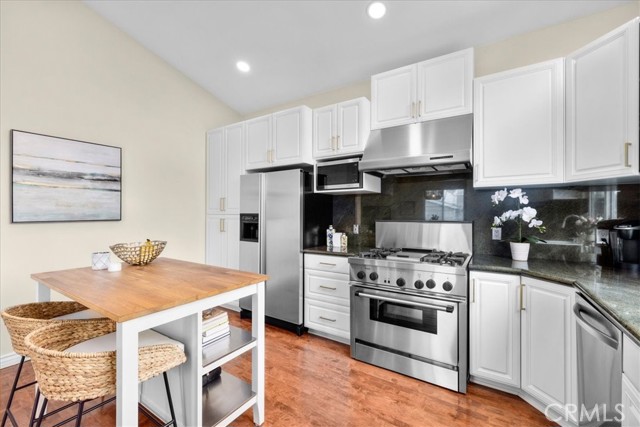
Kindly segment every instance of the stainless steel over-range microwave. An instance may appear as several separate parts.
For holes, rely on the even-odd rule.
[[[332,192],[341,191],[357,193],[362,192],[380,193],[380,178],[369,173],[360,171],[359,168],[359,158],[350,158],[346,159],[316,163],[314,170],[315,192]]]

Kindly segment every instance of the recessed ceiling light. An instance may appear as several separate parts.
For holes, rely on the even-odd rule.
[[[386,11],[386,6],[381,2],[373,2],[368,6],[367,11],[368,15],[373,19],[379,19],[383,17],[385,15]]]
[[[240,71],[244,73],[248,73],[250,70],[250,66],[247,62],[243,61],[238,61],[236,64],[237,69]]]

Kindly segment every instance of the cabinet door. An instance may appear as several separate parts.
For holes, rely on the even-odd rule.
[[[414,64],[372,76],[371,81],[371,129],[376,129],[390,127],[415,122],[415,109],[417,78],[416,64]]]
[[[627,376],[623,373],[622,378],[622,416],[623,414],[621,425],[623,427],[635,427],[640,426],[640,391],[636,389]]]
[[[486,76],[475,80],[474,111],[474,187],[488,187],[558,183],[563,182],[564,126],[564,64],[562,59],[550,61]]]
[[[473,48],[468,49],[422,62],[417,64],[417,85],[418,89],[417,102],[418,121],[423,121],[472,113],[473,109],[472,100],[472,90],[474,70],[474,61]]]
[[[239,269],[239,247],[240,239],[239,241],[240,234],[239,219],[239,215],[230,215],[223,218],[223,228],[222,233],[225,234],[225,240],[226,260],[225,267],[232,269]]]
[[[240,176],[244,173],[242,153],[244,130],[244,123],[239,123],[225,128],[226,160],[226,193],[224,203],[224,213],[239,213],[240,193]]]
[[[337,107],[335,104],[313,110],[313,156],[315,159],[319,158],[330,157],[335,154],[335,142],[337,127],[336,123],[337,111]]]
[[[573,382],[575,379],[571,369],[576,363],[573,342],[575,336],[572,310],[575,299],[574,287],[560,285],[526,277],[523,277],[524,299],[522,309],[522,389],[546,405],[552,404],[562,406],[573,403]]]
[[[337,150],[340,155],[347,154],[361,154],[364,150],[365,145],[368,139],[370,131],[370,102],[365,97],[343,102],[337,105]]]
[[[278,112],[273,114],[273,153],[272,166],[279,166],[291,164],[306,163],[311,163],[310,154],[311,154],[312,134],[311,124],[312,122],[312,114],[310,109],[305,106],[295,108]]]
[[[573,181],[639,175],[638,129],[639,125],[639,34],[638,30],[639,22],[637,17],[629,23],[607,34],[567,57],[567,144],[566,181]]]
[[[470,374],[477,377],[516,387],[520,387],[520,323],[519,294],[520,276],[488,273],[470,272],[470,302],[469,306]]]
[[[269,166],[269,151],[271,148],[272,128],[272,115],[268,115],[245,121],[245,151],[244,155],[245,159],[245,169],[248,170],[263,168]]]
[[[206,230],[206,249],[205,258],[207,264],[221,267],[239,269],[239,216],[235,215],[214,215],[207,217]]]
[[[226,158],[224,138],[224,128],[207,132],[207,158],[206,171],[207,181],[206,185],[207,189],[207,214],[217,214],[222,213],[225,194],[226,196]]]

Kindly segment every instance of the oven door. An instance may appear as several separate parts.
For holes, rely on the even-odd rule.
[[[357,341],[367,345],[405,354],[410,357],[417,356],[430,362],[453,368],[458,367],[458,324],[459,302],[455,300],[435,298],[398,292],[378,290],[351,284],[352,346]]]

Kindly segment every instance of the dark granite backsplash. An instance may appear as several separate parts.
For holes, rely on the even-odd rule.
[[[382,178],[382,192],[378,194],[333,196],[333,226],[339,231],[349,232],[350,245],[365,248],[375,246],[375,220],[437,220],[456,221],[461,220],[474,222],[474,253],[510,257],[510,250],[507,242],[491,240],[491,225],[494,217],[513,207],[502,206],[492,207],[491,196],[496,190],[474,190],[470,173],[438,176],[401,176]],[[547,232],[540,236],[550,243],[532,245],[529,257],[533,259],[550,259],[589,262],[595,262],[595,230],[593,226],[575,224],[579,217],[611,219],[640,219],[640,184],[621,184],[604,186],[523,187],[529,197],[529,205],[538,211],[538,216],[547,228]],[[512,237],[513,227],[505,226],[502,230],[502,239]],[[360,235],[352,235],[353,224],[360,224]]]

